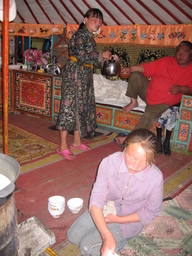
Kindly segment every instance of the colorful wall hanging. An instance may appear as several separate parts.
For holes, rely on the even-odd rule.
[[[21,36],[36,37],[40,37],[44,38],[45,37],[49,37],[53,34],[58,35],[63,34],[63,32],[64,24],[34,24],[16,23],[9,23],[9,35],[14,36]],[[2,32],[2,23],[0,23],[0,35]]]
[[[113,26],[102,26],[99,31],[95,35],[95,39],[97,43],[104,44],[120,44],[129,43],[133,44],[154,45],[173,46],[177,46],[181,41],[185,40],[192,41],[192,24],[183,24],[181,25],[147,25]],[[66,33],[66,37],[70,39],[73,34],[78,30],[79,24],[67,24]]]

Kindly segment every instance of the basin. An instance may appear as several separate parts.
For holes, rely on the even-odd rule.
[[[18,256],[18,239],[17,234],[18,230],[17,217],[17,211],[15,207],[15,203],[14,194],[15,183],[19,175],[20,171],[20,166],[18,162],[13,158],[9,156],[4,154],[0,154],[0,174],[3,175],[11,181],[6,186],[2,186],[0,192],[0,248],[0,255],[13,256]]]
[[[6,203],[10,196],[13,192],[15,187],[15,183],[20,173],[20,166],[18,162],[13,158],[5,154],[1,154],[0,152],[0,174],[4,175],[5,176],[11,181],[10,185],[9,185],[3,189],[0,190],[0,207],[4,204]]]

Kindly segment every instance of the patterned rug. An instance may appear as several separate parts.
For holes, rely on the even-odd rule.
[[[34,170],[41,167],[63,160],[63,158],[54,151],[58,146],[58,145],[42,138],[36,135],[18,127],[10,124],[8,124],[8,155],[12,157],[17,160],[20,165],[20,174],[25,172]],[[101,133],[101,135],[91,139],[86,139],[86,144],[90,146],[91,148],[95,148],[103,145],[112,141],[115,137],[117,133],[111,133]],[[0,149],[0,153],[3,153],[3,133],[2,121],[0,121],[0,145],[2,145]],[[80,153],[83,151],[77,150],[71,150],[75,155]]]
[[[191,161],[185,165],[181,168],[177,170],[176,170],[168,177],[164,179],[164,198],[173,198],[190,185],[192,184],[192,161]],[[163,173],[163,170],[162,171]]]
[[[63,161],[64,160],[63,157],[54,152],[56,151],[55,150],[58,146],[56,143],[55,146],[51,154],[49,154],[45,157],[43,157],[34,161],[31,161],[22,165],[21,166],[21,173],[22,173],[34,170],[41,167],[44,167],[50,164],[55,163],[59,161]],[[92,139],[87,139],[85,143],[93,149],[99,147],[103,145],[111,142],[116,136],[116,134],[112,133],[107,135],[102,134],[102,135]],[[76,155],[81,153],[84,151],[78,150],[71,150],[75,156]]]
[[[184,191],[173,199],[163,203],[163,208],[161,213],[152,224],[146,226],[142,233],[136,237],[128,241],[126,245],[118,254],[120,256],[147,256],[151,255],[156,256],[188,256],[192,255],[192,185]],[[55,250],[50,255],[56,255],[60,256],[64,255],[73,256],[82,256],[77,246],[73,245],[67,240]]]
[[[192,185],[183,192],[172,200],[163,203],[163,209],[161,215],[151,224],[145,227],[145,228],[141,234],[135,238],[131,239],[121,251],[118,255],[125,256],[146,256],[150,255],[161,256],[177,256],[192,255]]]
[[[13,125],[9,124],[8,125],[8,152],[9,156],[10,156],[17,160],[20,165],[22,165],[32,161],[36,161],[36,160],[52,154],[57,146],[57,145],[42,138],[26,131]],[[3,153],[3,132],[2,122],[0,122],[0,143],[2,146],[0,149],[0,152]]]

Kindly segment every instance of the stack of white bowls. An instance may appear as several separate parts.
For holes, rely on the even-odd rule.
[[[59,218],[61,216],[65,209],[65,198],[62,196],[61,196],[55,195],[57,196],[53,196],[48,199],[48,210],[51,215],[55,218]]]

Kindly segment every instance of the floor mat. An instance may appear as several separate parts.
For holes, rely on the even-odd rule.
[[[153,255],[160,256],[165,255],[163,256],[188,255],[192,255],[192,246],[191,248],[192,240],[192,186],[191,186],[174,199],[163,203],[163,208],[161,213],[159,217],[157,217],[155,221],[149,225],[145,227],[142,233],[136,237],[128,241],[125,247],[120,251],[118,253],[119,256],[133,256],[131,255],[144,256]],[[81,254],[77,246],[73,245],[68,240],[53,250],[57,254],[55,255],[61,256],[65,255],[72,256],[76,255],[81,256]]]
[[[187,187],[192,184],[192,161],[191,161],[178,170],[177,170],[167,178],[165,179],[164,180],[164,199],[172,197],[173,198],[177,195]]]
[[[12,157],[17,160],[20,165],[20,172],[21,174],[25,172],[34,170],[43,166],[46,166],[56,162],[64,159],[54,151],[58,146],[58,144],[53,143],[30,132],[9,123],[8,128],[8,155]],[[91,148],[95,148],[103,145],[108,143],[112,141],[116,135],[116,133],[107,132],[106,134],[102,133],[103,132],[98,132],[98,136],[84,140]],[[0,123],[0,133],[1,131],[0,142],[2,146],[3,144],[3,135],[2,120]],[[74,155],[82,153],[84,151],[78,150],[72,150]],[[0,150],[1,153],[3,153],[3,147]]]
[[[129,241],[124,248],[118,255],[124,256],[135,255],[140,256],[144,256],[153,255],[160,256],[165,255],[163,256],[184,255],[192,255],[192,199],[192,186],[184,191],[178,196],[171,200],[163,203],[163,209],[161,214],[154,222],[147,226],[145,228],[141,234],[134,238]]]
[[[51,142],[31,133],[24,130],[13,125],[9,124],[8,127],[8,152],[9,156],[10,156],[17,160],[20,165],[26,163],[30,161],[33,161],[38,159],[49,155],[53,153],[57,145],[56,144]],[[0,142],[2,146],[3,144],[3,131],[2,122],[0,122]],[[1,147],[0,152],[3,153],[3,147],[2,149]]]
[[[15,194],[15,200],[17,209],[19,212],[18,221],[21,222],[34,215],[47,227],[55,233],[57,244],[53,246],[61,245],[67,239],[66,234],[67,230],[73,222],[79,215],[72,215],[66,207],[65,211],[62,217],[58,219],[53,219],[50,215],[47,209],[47,200],[49,196],[57,194],[62,195],[67,199],[74,197],[82,197],[84,201],[84,210],[86,210],[88,206],[88,201],[99,163],[105,157],[121,149],[113,142],[113,138],[117,135],[113,133],[110,134],[103,134],[92,139],[86,139],[81,141],[84,143],[89,144],[95,149],[83,153],[76,151],[75,154],[78,154],[75,161],[64,161],[60,155],[54,153],[37,160],[31,161],[31,164],[27,164],[21,165],[21,169],[25,168],[25,172],[24,175],[20,175],[16,182],[17,190]],[[47,128],[56,123],[40,118],[36,118],[32,116],[20,115],[9,115],[9,123],[29,132],[28,134],[35,134],[40,137],[50,141],[59,146],[59,133]],[[164,180],[168,182],[168,178],[179,170],[181,170],[186,164],[191,162],[191,156],[176,152],[172,152],[171,156],[159,155],[155,157],[155,163],[163,173]],[[182,184],[175,183],[177,188],[177,192],[180,193],[184,188]],[[69,137],[69,143],[72,143],[73,137],[71,134]],[[173,200],[169,201],[165,201],[164,204],[169,203]],[[62,256],[66,255],[69,256],[70,254],[61,254]],[[166,188],[165,193],[169,193]],[[188,205],[192,202],[188,200]],[[77,256],[76,252],[75,254],[71,254]],[[175,182],[177,179],[175,176]]]
[[[88,136],[83,138],[85,139],[91,139],[95,137],[97,137],[103,134],[102,130],[101,132],[95,131],[94,136],[93,137],[89,135],[86,135]],[[56,130],[57,132],[56,125],[52,125],[54,126],[50,126],[49,129],[54,130]],[[74,131],[69,131],[71,132],[67,132],[69,133],[67,134],[74,135]]]

